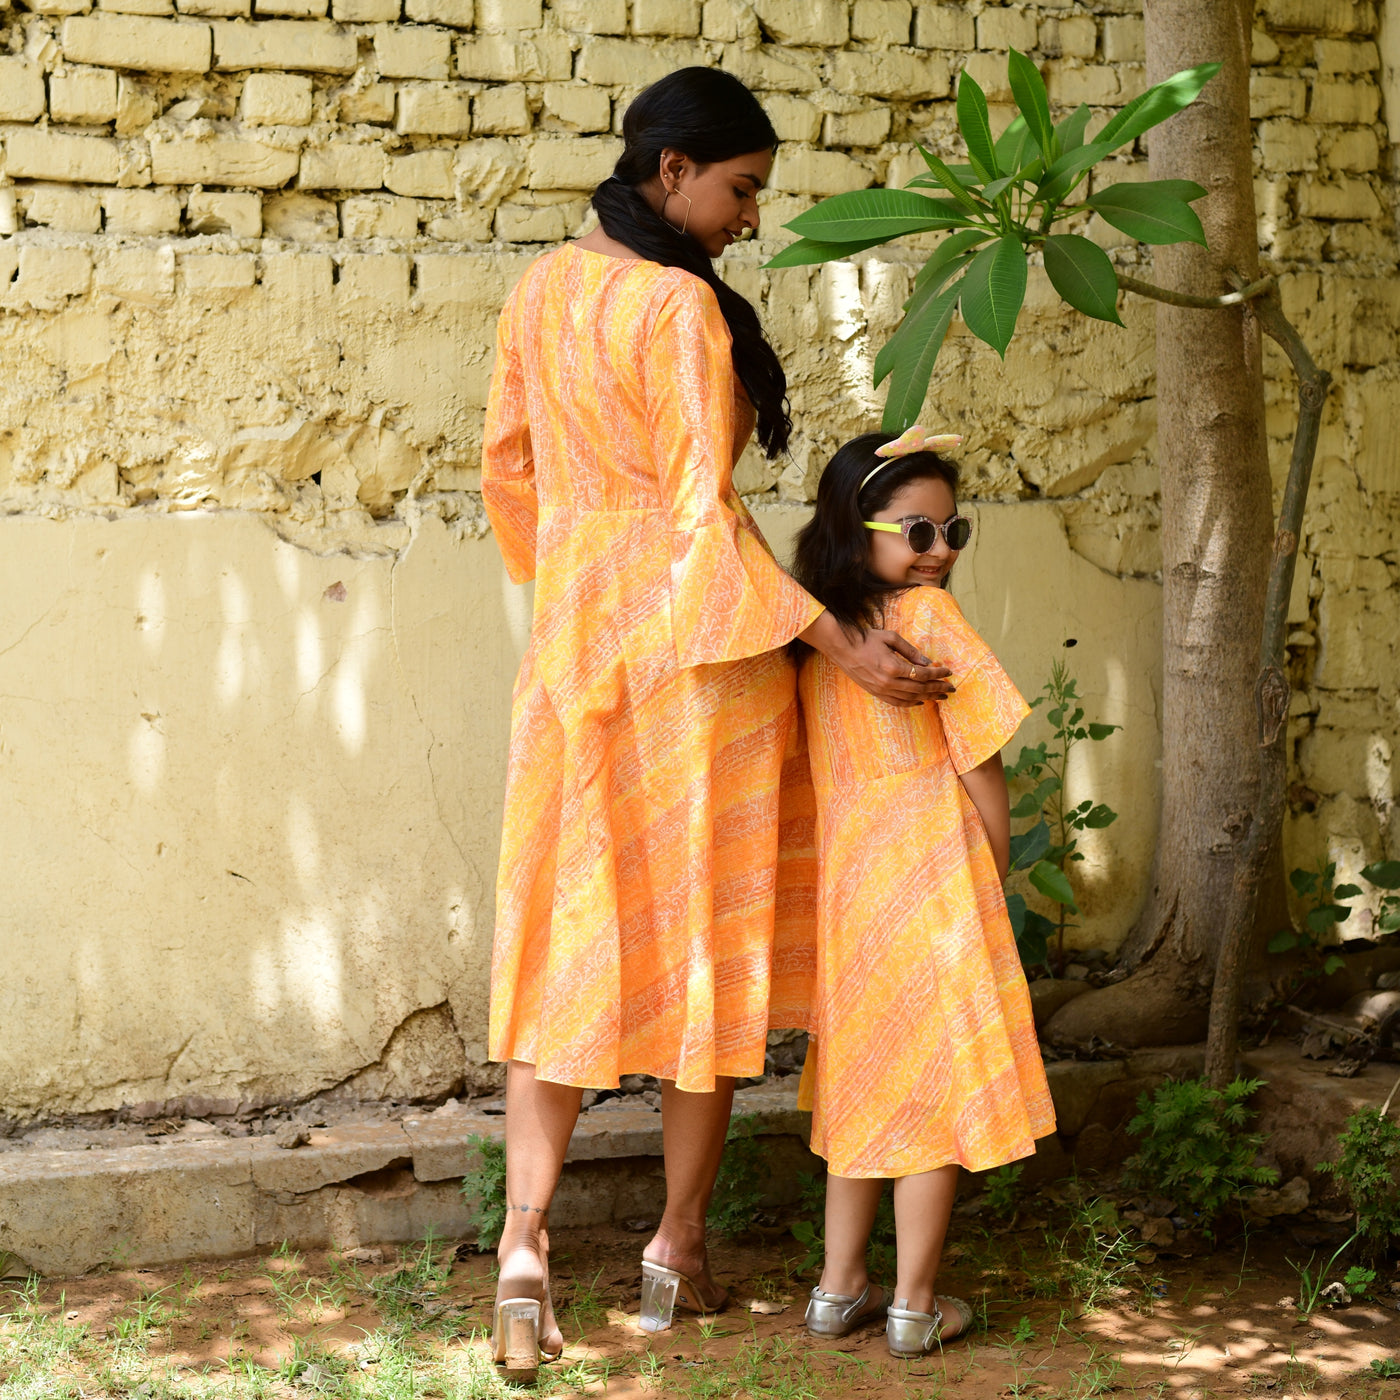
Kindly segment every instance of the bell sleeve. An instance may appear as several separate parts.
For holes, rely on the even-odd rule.
[[[955,599],[944,589],[921,586],[914,590],[915,621],[909,639],[922,648],[935,664],[949,667],[956,693],[936,702],[953,766],[959,774],[968,772],[995,754],[1011,740],[1030,709],[984,640],[968,625]]]
[[[645,386],[649,432],[654,448],[663,503],[670,514],[672,623],[678,660],[684,666],[730,661],[778,649],[802,632],[824,609],[779,566],[752,522],[739,517],[742,506],[731,486],[737,409],[729,330],[712,290],[689,275],[669,287],[656,312],[645,352]]]
[[[513,332],[513,295],[497,321],[497,354],[488,396],[482,452],[482,499],[511,580],[520,584],[535,577],[538,503],[523,371]]]

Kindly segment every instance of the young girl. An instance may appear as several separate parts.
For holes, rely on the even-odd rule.
[[[803,1078],[804,1105],[813,1108],[811,1149],[829,1161],[824,1271],[807,1309],[807,1327],[819,1336],[843,1335],[883,1314],[892,1354],[921,1356],[967,1329],[972,1315],[965,1302],[935,1295],[935,1280],[955,1194],[958,1166],[982,1171],[1034,1153],[1035,1138],[1054,1130],[1054,1117],[1023,976],[1000,885],[1009,863],[1009,805],[1000,752],[1029,710],[985,643],[966,623],[945,584],[972,525],[956,511],[957,468],[937,453],[961,439],[928,436],[917,426],[890,444],[869,433],[840,448],[821,479],[814,517],[798,538],[794,571],[799,581],[847,628],[892,627],[952,671],[953,696],[903,709],[867,697],[820,654],[807,657],[799,681],[817,797],[820,868],[815,1041]],[[865,1253],[885,1178],[893,1178],[898,1262],[894,1296],[868,1282]]]

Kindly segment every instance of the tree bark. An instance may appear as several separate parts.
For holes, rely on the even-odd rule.
[[[1237,851],[1252,825],[1260,774],[1254,695],[1272,531],[1259,326],[1248,306],[1206,310],[1159,304],[1155,313],[1163,570],[1163,796],[1160,833],[1149,901],[1122,952],[1122,964],[1137,971],[1127,981],[1078,998],[1054,1017],[1046,1030],[1058,1042],[1082,1041],[1093,1035],[1121,1045],[1176,1043],[1205,1036],[1210,988],[1229,907]],[[1198,204],[1209,248],[1185,243],[1155,249],[1154,283],[1204,296],[1229,292],[1231,271],[1250,283],[1259,278],[1248,97],[1252,3],[1248,0],[1145,0],[1147,80],[1153,84],[1184,68],[1215,60],[1225,65],[1193,104],[1150,133],[1149,164],[1153,179],[1192,179],[1210,191]]]

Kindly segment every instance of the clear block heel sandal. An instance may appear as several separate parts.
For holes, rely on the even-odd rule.
[[[535,1299],[526,1297],[503,1298],[496,1302],[493,1315],[494,1361],[499,1365],[503,1365],[508,1379],[527,1382],[533,1378],[541,1363],[557,1360],[562,1353],[562,1348],[552,1353],[544,1350],[540,1339],[545,1305]]]
[[[684,1274],[644,1258],[642,1262],[642,1281],[639,1325],[644,1331],[657,1332],[670,1328],[677,1307],[703,1315],[709,1315],[721,1311],[729,1299],[725,1292],[717,1306],[705,1305],[694,1281]]]
[[[539,1344],[542,1305],[538,1300],[526,1298],[506,1298],[495,1303],[493,1319],[494,1360],[499,1365],[503,1364],[508,1375],[521,1378],[533,1377],[543,1357]]]
[[[639,1326],[645,1331],[656,1332],[668,1329],[671,1325],[676,1299],[682,1276],[675,1271],[643,1259]]]

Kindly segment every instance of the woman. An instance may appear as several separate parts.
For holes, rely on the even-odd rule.
[[[783,372],[748,302],[719,281],[710,260],[754,229],[777,138],[757,101],[734,77],[691,67],[647,88],[626,111],[623,155],[592,199],[601,227],[535,262],[502,310],[483,450],[484,500],[512,579],[536,579],[533,634],[515,692],[492,979],[490,1055],[507,1062],[507,1203],[495,1321],[497,1360],[522,1373],[563,1348],[549,1302],[546,1219],[584,1087],[614,1087],[625,1072],[661,1079],[667,1195],[665,1214],[643,1257],[643,1326],[667,1327],[673,1306],[713,1312],[727,1296],[708,1276],[704,1226],[737,1078],[762,1072],[768,1025],[804,1024],[814,935],[806,922],[789,949],[774,921],[779,898],[779,788],[785,752],[796,739],[794,674],[784,647],[800,636],[877,696],[907,706],[946,691],[946,673],[890,632],[852,638],[775,563],[730,483],[733,464],[754,426],[769,456],[784,450],[790,433]]]

